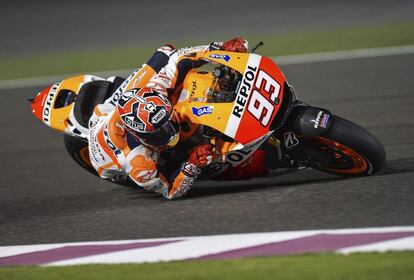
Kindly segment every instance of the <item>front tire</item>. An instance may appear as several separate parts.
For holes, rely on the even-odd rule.
[[[371,175],[377,172],[381,169],[385,162],[386,157],[383,145],[372,135],[368,131],[356,124],[341,117],[335,116],[335,122],[329,131],[324,136],[302,136],[301,138],[305,151],[311,159],[310,167],[332,174],[347,176],[354,176]]]

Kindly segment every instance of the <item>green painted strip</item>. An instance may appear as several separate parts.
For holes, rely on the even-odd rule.
[[[414,45],[410,45],[408,46],[382,47],[378,48],[358,49],[341,51],[325,52],[292,55],[271,57],[279,66],[296,64],[313,63],[335,61],[355,59],[389,56],[397,55],[414,54]],[[68,73],[64,74],[47,76],[16,79],[0,80],[0,90],[7,89],[14,89],[40,86],[44,86],[69,77],[79,75],[79,73]],[[118,75],[122,77],[126,77],[136,69],[113,69],[113,70],[101,72],[93,72],[87,73],[105,78],[115,75]]]
[[[357,26],[344,28],[280,34],[246,36],[252,45],[261,40],[265,42],[265,46],[258,51],[262,54],[268,56],[278,56],[307,53],[343,50],[355,49],[407,45],[414,44],[414,21],[395,24],[372,26]],[[0,80],[64,74],[69,73],[85,73],[117,69],[130,69],[135,68],[145,62],[157,46],[144,44],[140,46],[124,48],[94,50],[68,53],[58,53],[42,55],[11,57],[0,57]],[[212,40],[197,41],[193,40],[185,42],[175,42],[177,46],[192,45],[204,43]]]

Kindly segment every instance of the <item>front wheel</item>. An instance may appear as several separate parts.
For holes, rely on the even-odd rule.
[[[385,151],[383,146],[376,138],[363,128],[341,117],[335,116],[335,122],[329,131],[324,136],[304,136],[300,137],[306,154],[310,157],[310,167],[329,173],[338,175],[351,176],[372,175],[381,169],[385,162]]]

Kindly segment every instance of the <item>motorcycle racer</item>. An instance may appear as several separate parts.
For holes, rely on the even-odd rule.
[[[103,104],[97,106],[89,122],[89,152],[92,165],[102,178],[114,180],[125,177],[125,173],[139,186],[149,191],[157,192],[169,199],[179,198],[187,192],[199,174],[200,168],[207,165],[211,162],[213,154],[213,146],[207,143],[198,145],[190,151],[187,159],[174,174],[163,174],[158,169],[157,165],[160,154],[163,150],[173,148],[179,140],[179,121],[169,100],[175,88],[179,88],[188,71],[199,65],[199,55],[206,50],[217,49],[243,52],[247,52],[247,41],[241,38],[236,38],[227,42],[186,48],[176,49],[172,46],[168,45],[159,48],[146,64],[142,66],[129,76],[112,97]]]

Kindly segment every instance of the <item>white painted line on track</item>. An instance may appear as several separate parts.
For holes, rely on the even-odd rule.
[[[65,74],[49,76],[36,77],[30,78],[16,79],[4,80],[0,80],[0,90],[11,89],[16,89],[32,87],[43,86],[49,85],[56,82],[69,77],[80,75],[83,75],[80,73],[71,73],[69,74]],[[83,74],[88,74],[105,77],[113,76],[115,75],[126,76],[132,73],[136,69],[125,69],[121,70],[105,71],[99,72],[85,73]]]
[[[414,53],[414,45],[406,45],[408,46],[386,47],[350,50],[329,52],[313,53],[297,55],[277,56],[272,57],[278,65],[290,65],[322,62],[359,59],[364,58],[388,56],[410,54]],[[18,79],[0,80],[0,90],[9,89],[15,89],[48,85],[67,77],[79,75],[79,73],[73,73],[71,74],[67,74]],[[117,70],[99,72],[87,73],[99,76],[106,77],[114,75],[126,76],[133,72],[136,69],[123,69]]]
[[[356,252],[378,252],[402,250],[414,250],[414,226],[401,226],[400,227],[317,230],[236,234],[167,238],[132,240],[84,242],[17,246],[6,246],[0,247],[0,266],[27,265],[76,265],[96,263],[106,264],[123,263],[136,263],[187,260],[192,259],[225,259],[273,255],[284,255],[323,252],[333,252],[345,254]]]
[[[377,251],[375,252],[397,251],[414,250],[414,237],[405,237],[407,238],[403,238],[394,240],[390,240],[367,245],[357,246],[347,248],[338,250],[337,252],[339,253],[346,254],[360,252],[370,252]]]
[[[258,233],[250,234],[230,235],[204,236],[189,238],[184,238],[184,241],[155,247],[141,249],[137,249],[120,252],[116,252],[61,261],[51,263],[48,265],[66,265],[96,263],[104,263],[108,264],[115,263],[127,263],[133,261],[139,263],[147,262],[174,261],[198,258],[207,255],[220,253],[233,250],[243,249],[248,247],[259,246],[268,243],[279,242],[297,238],[301,238],[313,235],[313,232],[281,232],[277,234],[273,233]]]
[[[273,57],[277,64],[282,65],[286,65],[301,64],[323,62],[344,60],[348,60],[364,58],[377,57],[399,55],[410,54],[414,53],[414,45],[410,45],[406,46],[388,47],[380,48],[376,48],[360,49],[340,51],[331,52],[315,53],[306,54],[298,55],[292,55],[277,57]]]
[[[119,245],[131,243],[139,241],[140,242],[151,242],[168,241],[180,239],[195,239],[226,238],[223,240],[229,240],[234,238],[242,240],[247,234],[249,239],[265,240],[275,234],[274,232],[266,232],[262,233],[254,233],[246,234],[242,233],[238,234],[214,235],[202,236],[188,236],[180,237],[158,238],[135,240],[132,239],[128,240],[93,241],[75,242],[70,242],[50,244],[17,245],[5,246],[0,246],[0,258],[14,255],[31,253],[32,252],[47,250],[67,246],[77,246],[100,245]],[[414,231],[414,226],[396,226],[394,227],[383,227],[361,228],[339,229],[324,229],[316,230],[290,231],[278,232],[278,238],[287,236],[293,239],[298,234],[302,236],[317,234],[323,232],[329,234],[333,233],[340,234],[367,233],[390,233],[398,231],[401,232],[410,231]]]

